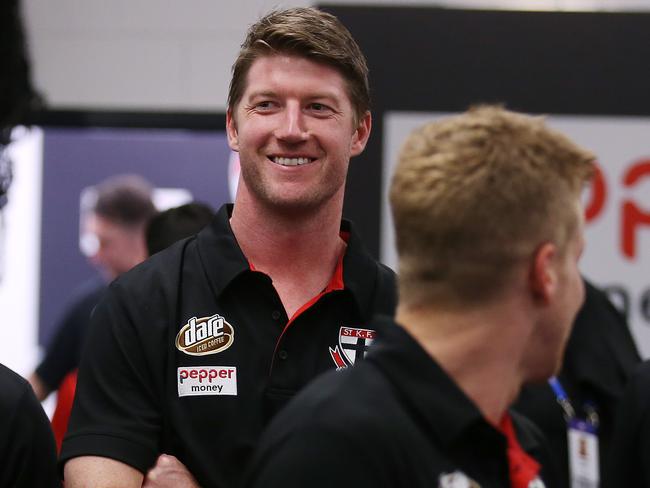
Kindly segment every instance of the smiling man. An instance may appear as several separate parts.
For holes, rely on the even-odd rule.
[[[312,8],[297,8],[271,13],[251,27],[234,64],[227,111],[227,130],[230,147],[239,153],[242,171],[234,206],[223,206],[210,226],[196,236],[177,243],[117,280],[97,308],[80,371],[74,410],[62,452],[67,487],[141,486],[145,475],[162,453],[171,454],[187,467],[201,486],[236,486],[264,425],[298,391],[323,370],[347,368],[362,359],[376,332],[368,323],[373,313],[393,314],[395,303],[394,275],[367,254],[348,222],[341,221],[345,182],[350,159],[363,151],[371,130],[367,66],[356,43],[337,18]],[[187,481],[187,471],[171,457],[163,456],[144,481],[146,486],[180,485],[179,477]]]

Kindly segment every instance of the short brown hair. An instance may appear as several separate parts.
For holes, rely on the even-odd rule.
[[[208,205],[198,201],[194,201],[177,207],[170,208],[157,214],[150,219],[146,227],[145,234],[145,238],[148,254],[152,255],[170,246],[177,241],[196,234],[210,223],[214,215],[213,209]]]
[[[592,175],[594,157],[561,134],[548,128],[542,118],[511,112],[497,106],[481,106],[455,117],[427,124],[412,133],[403,146],[390,190],[390,200],[395,223],[399,265],[400,300],[407,305],[421,305],[428,302],[468,305],[489,299],[500,291],[517,262],[531,255],[542,242],[554,242],[563,252],[579,221],[575,203],[583,186]]]
[[[254,61],[261,57],[279,53],[295,55],[328,65],[338,70],[347,82],[348,95],[355,111],[355,120],[359,121],[370,108],[370,101],[367,64],[364,55],[348,30],[335,16],[314,8],[307,7],[273,11],[262,18],[250,27],[232,68],[232,76],[228,97],[228,107],[232,112],[245,91],[247,74]]]

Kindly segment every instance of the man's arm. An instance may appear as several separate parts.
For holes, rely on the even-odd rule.
[[[84,456],[71,459],[65,464],[64,472],[65,486],[67,488],[141,488],[144,475],[134,468],[122,462],[107,458],[92,456]]]

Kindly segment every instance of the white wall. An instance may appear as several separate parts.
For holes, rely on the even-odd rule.
[[[52,107],[134,108],[155,109],[220,110],[224,109],[231,65],[247,26],[277,3],[269,0],[190,0],[181,2],[173,0],[23,0],[23,10],[30,43],[34,81]],[[309,4],[295,1],[291,5]]]
[[[302,6],[317,3],[311,1],[247,0],[23,0],[23,8],[32,59],[35,83],[51,106],[56,108],[69,107],[193,110],[224,110],[231,65],[247,26],[273,7]],[[477,8],[649,10],[649,0],[448,0],[444,1],[412,0],[408,4]],[[325,1],[321,3],[351,4],[407,4],[401,1],[364,0],[347,1]]]
[[[0,284],[0,310],[2,310],[2,321],[0,327],[0,361],[20,374],[28,375],[34,367],[39,355],[37,344],[38,306],[38,286],[39,282],[42,162],[41,157],[42,133],[37,128],[29,131],[18,128],[14,132],[15,141],[9,147],[9,152],[14,163],[14,178],[8,196],[8,203],[0,216],[4,221],[5,228],[0,229],[0,239],[4,248],[0,257],[3,274]]]

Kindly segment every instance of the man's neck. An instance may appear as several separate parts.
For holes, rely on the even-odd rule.
[[[496,306],[458,311],[438,310],[432,307],[424,309],[408,310],[399,306],[396,319],[436,361],[472,401],[491,424],[499,425],[502,417],[517,396],[524,380],[523,363],[521,342],[526,338],[526,318],[517,313],[518,307],[500,303]]]
[[[289,317],[299,308],[325,288],[334,272],[339,258],[345,248],[345,244],[339,236],[342,205],[337,202],[328,203],[313,212],[288,214],[247,202],[242,202],[238,200],[235,204],[230,222],[234,234],[243,252],[256,269],[270,276]]]

